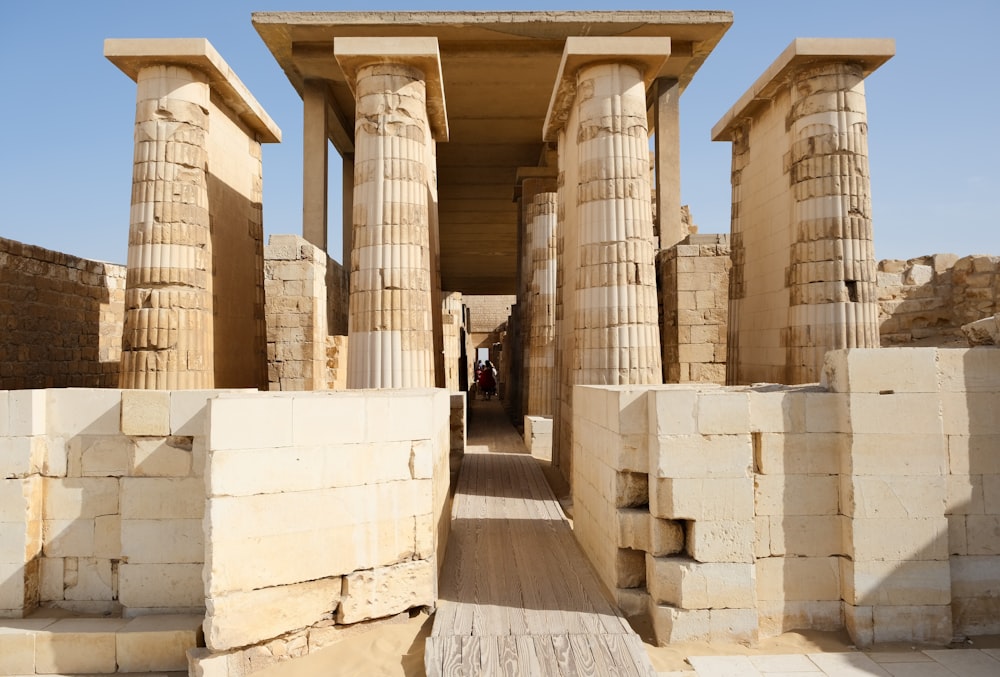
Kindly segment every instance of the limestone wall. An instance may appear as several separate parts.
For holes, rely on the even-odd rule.
[[[59,607],[85,615],[205,614],[209,653],[245,662],[248,654],[238,648],[297,637],[310,648],[331,640],[330,628],[433,604],[449,526],[449,458],[453,444],[450,397],[444,390],[274,394],[245,391],[151,391],[103,389],[0,390],[0,616],[21,617],[40,605]]]
[[[953,254],[936,254],[907,260],[884,260],[879,262],[877,272],[881,341],[883,346],[909,344],[942,346],[951,344],[964,345],[966,341],[960,329],[962,325],[996,314],[1000,308],[1000,257],[980,255],[959,258]]]
[[[910,348],[829,352],[824,368],[825,386],[726,388],[710,386],[576,387],[573,425],[577,451],[574,475],[575,532],[595,567],[627,611],[649,610],[660,643],[693,640],[749,640],[793,629],[847,629],[858,646],[885,641],[950,642],[953,637],[992,633],[999,629],[1000,505],[992,497],[1000,477],[1000,351],[988,348],[943,350]]]
[[[117,386],[121,354],[121,327],[124,312],[125,266],[83,259],[0,237],[0,317],[4,318],[0,332],[0,389],[19,389],[53,387],[96,387]]]
[[[288,391],[324,390],[344,379],[344,374],[330,373],[329,336],[346,334],[347,281],[344,269],[319,248],[296,235],[273,235],[264,251],[265,314],[267,333],[268,389]],[[345,344],[333,343],[336,362],[346,365],[346,356],[338,353]]]
[[[725,235],[696,235],[690,235],[679,244],[657,253],[657,269],[661,310],[661,335],[663,355],[664,381],[669,383],[702,382],[724,384],[726,377],[726,352],[730,257],[729,238]]]

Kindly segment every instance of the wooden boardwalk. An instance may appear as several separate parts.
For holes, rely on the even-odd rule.
[[[474,402],[474,415],[469,425],[469,438],[454,501],[452,524],[432,633],[425,645],[425,667],[429,677],[452,675],[656,675],[639,638],[609,600],[579,546],[537,462],[525,450],[523,442],[507,420],[499,402]]]

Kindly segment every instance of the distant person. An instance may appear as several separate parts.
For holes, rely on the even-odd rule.
[[[484,399],[489,400],[492,396],[496,394],[497,385],[496,378],[496,370],[488,359],[482,366],[477,378],[477,384],[479,392],[482,393]]]

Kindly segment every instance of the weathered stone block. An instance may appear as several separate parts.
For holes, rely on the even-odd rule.
[[[15,390],[8,393],[8,434],[13,437],[26,437],[45,434],[47,421],[46,390]]]
[[[46,520],[42,522],[43,551],[46,557],[92,557],[94,553],[95,520],[81,518],[79,519]]]
[[[121,395],[121,430],[124,435],[164,437],[170,434],[170,391],[142,390],[122,390]]]
[[[384,617],[417,606],[432,605],[436,598],[437,589],[436,572],[432,561],[417,560],[366,571],[359,571],[344,577],[343,594],[337,616],[338,623],[352,623],[367,619]]]
[[[146,519],[181,519],[202,518],[205,507],[205,484],[201,478],[138,478],[128,477],[121,480],[121,506],[120,513],[123,520]]]
[[[685,609],[751,608],[755,606],[755,590],[756,586],[754,565],[749,563],[701,563],[687,558],[671,557],[659,558],[646,554],[646,588],[656,604],[666,604]]]
[[[940,476],[946,474],[948,461],[946,439],[943,435],[897,433],[893,434],[865,434],[855,433],[842,457],[841,474],[858,476],[873,475],[915,476],[919,475]]]
[[[843,477],[843,514],[860,518],[879,518],[940,517],[946,514],[947,484],[944,476],[895,476],[887,474],[880,476],[865,476]]]
[[[135,608],[193,608],[204,607],[205,597],[202,579],[202,564],[123,564],[119,565],[119,600],[123,606]]]
[[[63,600],[64,595],[64,558],[41,557],[39,561],[39,586],[40,602]]]
[[[837,515],[811,516],[786,515],[770,517],[769,531],[772,555],[785,555],[799,557],[828,557],[842,554],[843,542],[844,517]]]
[[[891,394],[863,393],[857,394],[852,392],[849,396],[849,402],[852,430],[855,435],[870,433],[885,435],[891,434],[940,436],[944,430],[942,422],[942,395],[937,393],[899,393]]]
[[[965,517],[966,522],[968,550],[968,555],[1000,555],[1000,515],[969,515]]]
[[[655,425],[655,435],[685,435],[697,433],[697,406],[700,392],[693,387],[677,386],[652,389],[647,400],[649,408],[650,432]]]
[[[718,520],[751,520],[754,514],[753,497],[753,481],[749,478],[683,478],[654,479],[648,496],[650,513],[657,517],[671,519]]]
[[[838,631],[844,629],[843,602],[838,601],[758,601],[757,607],[760,627],[760,637],[771,637],[795,630]]]
[[[750,429],[755,432],[788,434],[789,433],[804,433],[806,429],[806,401],[801,391],[797,390],[782,389],[774,391],[751,390],[749,399],[750,419]]]
[[[46,520],[59,520],[79,518],[91,519],[99,515],[117,514],[119,505],[119,480],[115,478],[43,478],[43,513]]]
[[[840,557],[770,557],[756,560],[756,595],[758,600],[775,601],[839,601],[841,597]]]
[[[115,633],[127,623],[121,619],[89,618],[61,619],[35,635],[35,671],[39,673],[80,674],[102,674],[113,673],[117,671]]]
[[[129,519],[121,521],[121,543],[122,557],[133,564],[175,563],[200,563],[204,561],[205,555],[204,538],[201,519],[165,519],[161,520]]]
[[[260,394],[255,397],[236,395],[221,395],[217,398],[209,401],[208,432],[211,450],[228,449],[259,449],[287,447],[292,446],[292,397],[270,394]]]
[[[835,515],[839,513],[839,478],[832,475],[756,475],[755,480],[755,514],[760,515]]]
[[[110,560],[80,557],[69,559],[64,572],[64,584],[63,599],[79,601],[109,601],[113,599],[115,586],[112,575],[112,566]]]
[[[724,477],[747,478],[751,475],[753,464],[753,448],[750,433],[741,434],[664,436],[656,437],[656,447],[651,446],[652,470],[656,477],[665,478],[717,478]]]
[[[873,560],[908,561],[946,560],[948,556],[948,520],[943,517],[929,517],[860,519],[856,518],[847,520],[849,539],[845,539],[846,554],[858,562]]]
[[[120,435],[121,390],[113,389],[74,389],[52,389],[43,391],[49,407],[49,434],[58,437],[71,438],[77,435]]]
[[[873,638],[875,643],[890,642],[914,642],[944,645],[951,643],[953,634],[951,606],[947,605],[936,606],[925,605],[921,606],[873,606]]]
[[[690,523],[686,545],[688,555],[700,562],[717,562],[744,563],[753,561],[753,540],[755,533],[755,521],[713,520],[697,520]]]
[[[210,597],[207,601],[206,630],[206,642],[215,652],[261,642],[332,617],[340,601],[342,582],[340,576],[301,583]]]
[[[830,388],[836,392],[865,393],[873,394],[886,393],[937,393],[938,387],[937,348],[912,348],[853,349],[832,351],[827,354],[824,371],[830,381]]]
[[[859,606],[903,606],[948,604],[951,598],[950,585],[950,567],[948,561],[867,561],[857,562],[844,558],[841,563],[842,575],[844,581],[843,600]]]
[[[35,675],[35,633],[30,630],[18,627],[17,622],[0,621],[0,674],[7,675]]]
[[[849,414],[848,401],[848,395],[837,392],[808,392],[804,393],[806,403],[806,431],[810,433],[844,433],[852,430]]]
[[[151,615],[134,618],[116,633],[116,653],[119,672],[144,673],[158,671],[187,671],[187,651],[199,645],[202,633],[201,628],[203,617],[199,615]]]
[[[129,451],[128,474],[138,477],[185,477],[192,474],[193,456],[193,440],[189,437],[167,437],[165,438],[149,438],[135,439]]]
[[[132,445],[129,439],[121,435],[103,436],[80,435],[72,438],[67,444],[67,476],[72,477],[119,477],[128,474],[129,468],[128,460]]]
[[[749,412],[749,393],[744,391],[720,391],[714,392],[710,391],[700,393],[697,404],[697,411],[698,431],[705,435],[724,435],[745,434],[750,431]]]

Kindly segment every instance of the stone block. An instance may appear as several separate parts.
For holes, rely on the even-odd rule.
[[[187,651],[198,647],[202,638],[202,615],[151,615],[134,618],[116,633],[116,652],[119,672],[147,673],[157,671],[187,671]]]
[[[204,607],[205,602],[204,585],[202,581],[203,564],[128,564],[124,563],[119,566],[119,600],[123,606],[138,608],[193,608]]]
[[[313,445],[356,443],[365,439],[366,417],[366,402],[368,398],[355,393],[345,393],[328,393],[296,394],[293,400],[293,439],[295,444],[300,446]]]
[[[946,514],[947,492],[947,482],[944,476],[920,476],[868,475],[843,478],[844,490],[842,494],[843,514],[859,518],[926,518],[941,517]]]
[[[121,545],[121,519],[119,515],[107,515],[94,518],[94,556],[99,558],[112,559],[120,559],[122,550]]]
[[[948,475],[946,479],[947,491],[945,514],[949,515],[972,514],[982,514],[986,513],[983,489],[984,475]]]
[[[953,630],[955,636],[968,636],[991,635],[1000,633],[1000,597],[992,596],[985,596],[981,597],[956,597],[952,600]]]
[[[758,600],[767,601],[839,601],[841,597],[840,557],[770,557],[756,560],[756,595]]]
[[[937,360],[939,387],[942,392],[972,393],[977,392],[1000,392],[1000,351],[993,348],[984,347],[965,349],[938,349]]]
[[[826,358],[824,373],[831,367],[830,388],[836,392],[848,392],[852,394],[907,393],[937,393],[938,387],[937,348],[914,348],[899,348],[855,349],[831,351]]]
[[[693,388],[684,386],[667,386],[651,390],[647,401],[649,409],[650,431],[655,430],[655,435],[687,435],[697,433],[698,429],[697,407],[699,398],[699,391]]]
[[[46,520],[42,522],[43,551],[46,557],[90,557],[94,555],[95,535],[95,519],[81,519]]]
[[[946,439],[943,435],[899,434],[865,434],[855,433],[842,456],[841,474],[859,476],[875,475],[914,476],[941,476],[947,474],[948,460]]]
[[[1000,598],[1000,569],[997,565],[997,558],[993,556],[950,557],[951,581],[951,594],[957,598],[986,597]]]
[[[619,508],[640,506],[651,504],[652,500],[648,475],[644,473],[618,472],[614,474],[614,491],[613,498],[615,507]]]
[[[950,472],[955,475],[1000,474],[1000,454],[996,453],[1000,446],[1000,435],[949,435],[947,439],[949,466]]]
[[[49,408],[49,435],[69,439],[78,435],[119,435],[122,390],[90,388],[84,389],[71,388],[44,390]]]
[[[850,393],[849,398],[851,425],[854,435],[869,433],[885,435],[890,434],[940,436],[944,430],[942,420],[942,395],[937,393],[898,393],[892,394]]]
[[[870,647],[874,642],[874,629],[873,608],[869,606],[855,606],[845,602],[843,606],[845,626],[855,645],[860,648]]]
[[[836,433],[825,433],[803,434],[761,433],[755,436],[754,455],[754,464],[757,472],[766,475],[836,475],[840,473],[840,456],[844,446],[850,443],[849,436]]]
[[[129,456],[133,444],[128,438],[120,435],[106,436],[78,435],[66,442],[67,456],[67,477],[119,477],[129,474]]]
[[[210,450],[229,449],[261,449],[292,446],[292,420],[293,399],[286,395],[260,393],[256,396],[242,395],[222,395],[209,401],[208,430]]]
[[[674,478],[652,480],[649,494],[649,510],[656,517],[671,519],[718,520],[752,520],[754,513],[753,480],[749,478]]]
[[[753,464],[753,445],[749,432],[744,434],[661,436],[656,438],[656,447],[650,446],[652,472],[657,478],[747,478],[751,476]]]
[[[749,400],[750,422],[750,429],[755,432],[788,434],[789,433],[804,433],[806,429],[806,400],[801,391],[783,389],[775,391],[763,391],[751,390]]]
[[[845,625],[841,600],[835,601],[758,601],[759,629],[760,637],[771,637],[795,630],[809,630],[830,632],[843,630]]]
[[[201,519],[175,519],[153,520],[134,519],[121,521],[121,548],[123,558],[133,564],[180,563],[202,563],[205,558],[205,546]]]
[[[46,434],[47,415],[46,398],[46,390],[15,390],[8,393],[8,434],[12,437],[27,437]]]
[[[948,517],[948,550],[950,555],[968,555],[967,533],[966,516],[953,515]]]
[[[688,555],[700,562],[744,563],[753,561],[753,541],[755,534],[755,521],[723,521],[697,520],[690,523],[686,545]]]
[[[115,584],[113,580],[111,561],[105,559],[85,558],[81,557],[65,560],[63,599],[77,601],[109,601],[113,599]]]
[[[645,553],[641,551],[627,548],[617,548],[614,552],[614,575],[613,584],[615,588],[636,588],[645,587],[646,581]]]
[[[0,390],[0,438],[4,438],[10,436],[9,391],[7,390]]]
[[[947,605],[936,606],[925,605],[921,606],[873,606],[874,643],[893,642],[912,642],[945,645],[951,643],[953,634],[951,606]]]
[[[43,478],[43,514],[46,520],[91,519],[99,515],[117,514],[119,509],[119,480],[115,478]]]
[[[171,434],[170,419],[171,408],[170,403],[170,391],[144,390],[122,390],[121,395],[121,430],[124,435],[135,436],[164,437]]]
[[[206,493],[204,480],[198,477],[186,478],[129,478],[121,480],[121,515],[123,520],[144,519],[183,519],[200,518],[204,515]]]
[[[681,609],[667,605],[658,605],[650,599],[648,611],[657,645],[664,646],[684,642],[702,642],[711,640],[710,610],[704,609],[693,610]]]
[[[958,393],[940,393],[943,422],[943,432],[948,435],[1000,435],[1000,417],[995,416],[995,412],[1000,410],[1000,392]]]
[[[176,436],[204,436],[208,434],[207,426],[209,401],[222,393],[231,393],[240,391],[212,390],[194,390],[190,391],[176,390],[170,392],[170,434]]]
[[[129,474],[138,477],[185,477],[193,473],[193,440],[189,437],[167,437],[165,438],[150,438],[136,439],[130,447],[129,466]]]
[[[848,395],[836,392],[804,392],[806,411],[806,433],[844,433],[852,431],[848,405]]]
[[[943,517],[906,518],[848,519],[846,554],[857,562],[873,560],[908,561],[946,560],[948,556],[948,520]],[[973,540],[970,533],[970,546]]]
[[[102,674],[113,673],[117,671],[115,633],[127,623],[121,619],[91,618],[70,618],[59,620],[35,635],[35,672],[40,673],[79,674]]]
[[[843,580],[843,600],[858,606],[903,606],[948,604],[951,598],[950,583],[950,566],[948,561],[854,561],[844,557],[840,563]]]
[[[619,588],[615,590],[615,597],[617,605],[624,615],[629,618],[640,616],[645,614],[650,603],[650,597],[648,593],[645,589],[637,588]]]
[[[745,391],[725,391],[721,390],[716,392],[700,392],[697,404],[697,411],[698,431],[704,435],[730,435],[745,434],[750,431],[749,412],[749,393]]]
[[[22,554],[21,561],[0,559],[0,617],[10,616],[19,617],[23,615],[27,593],[25,582],[25,559]],[[5,536],[4,530],[0,528],[0,536]],[[11,549],[9,545],[4,545],[5,550]]]
[[[966,525],[968,544],[968,555],[1000,555],[1000,515],[966,515]]]
[[[423,391],[412,390],[406,391],[383,390],[374,395],[369,393],[365,398],[365,426],[364,439],[377,442],[388,441],[406,441],[418,439],[430,439],[434,436],[433,421],[434,391],[429,390]]]
[[[839,513],[839,477],[831,475],[756,475],[755,480],[755,515],[835,515]]]
[[[843,539],[844,519],[841,515],[808,516],[787,515],[770,517],[769,531],[772,555],[783,555],[799,557],[824,557],[840,555],[843,550]]]
[[[646,554],[646,587],[655,604],[667,604],[684,609],[750,608],[755,607],[755,590],[756,586],[754,565],[750,563],[701,563],[687,558],[675,557],[656,557]]]
[[[18,627],[7,621],[0,621],[0,675],[35,675],[35,633],[29,630]]]
[[[434,604],[437,592],[436,570],[432,561],[417,560],[371,570],[355,572],[344,577],[343,594],[337,616],[338,623],[352,623],[373,618],[381,618],[411,608]]]
[[[39,586],[40,602],[63,600],[64,596],[64,558],[41,557],[39,561]]]
[[[259,643],[332,617],[340,601],[342,582],[340,576],[301,583],[226,594],[208,598],[206,602],[207,612],[205,622],[206,645],[215,652]]]
[[[410,440],[366,444],[344,444],[298,447],[293,455],[286,448],[213,451],[210,458],[209,489],[212,495],[237,496],[312,491],[341,487],[357,487],[394,481],[410,480],[412,476],[411,461],[414,446]]]
[[[12,479],[0,479],[0,522],[21,523],[40,520],[42,516],[41,510],[42,486],[41,478],[35,476],[26,478]]]
[[[39,473],[43,467],[47,440],[40,437],[0,437],[0,478],[17,478]]]

